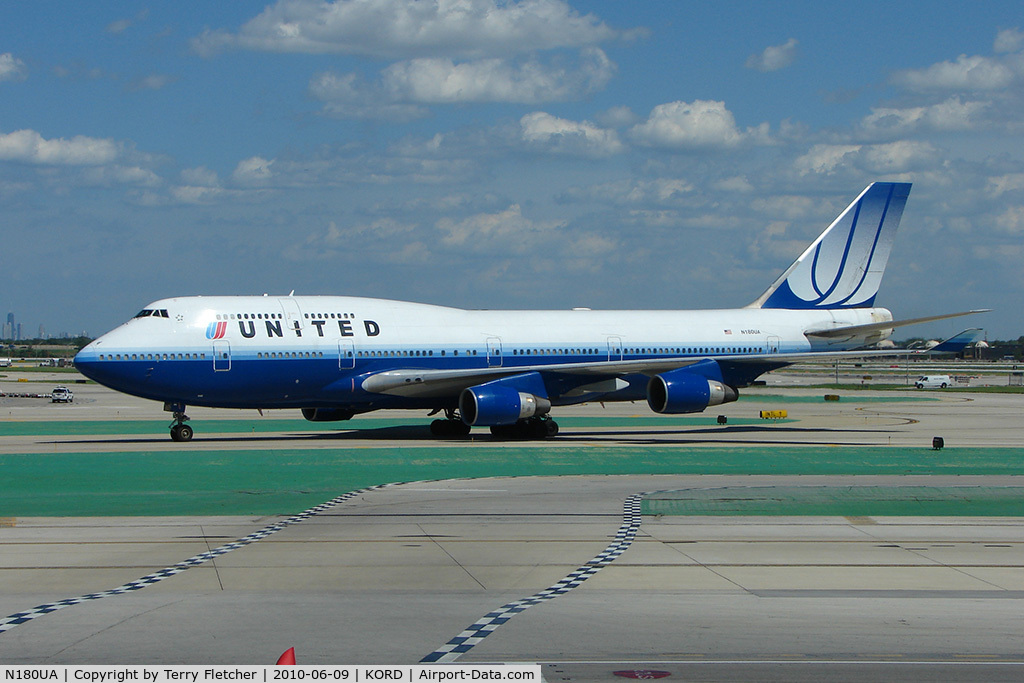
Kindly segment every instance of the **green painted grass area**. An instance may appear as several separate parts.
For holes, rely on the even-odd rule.
[[[698,515],[874,516],[1005,516],[1016,517],[1024,515],[1024,487],[942,486],[847,486],[841,487],[802,486],[798,487],[730,487],[684,490],[660,493],[642,500],[642,514],[691,516]]]
[[[369,448],[327,444],[321,449],[278,449],[207,451],[190,450],[113,453],[28,454],[0,455],[0,516],[217,515],[293,514],[350,490],[385,482],[505,476],[610,475],[633,474],[964,474],[1024,475],[1024,448],[946,448],[938,452],[927,448],[779,446],[763,447],[589,447],[528,445],[499,447],[472,441],[427,447]]]

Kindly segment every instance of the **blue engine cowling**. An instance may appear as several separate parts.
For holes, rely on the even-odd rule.
[[[519,391],[515,387],[485,384],[467,388],[460,394],[459,405],[461,417],[464,423],[471,426],[489,426],[515,424],[518,420],[550,412],[551,401],[533,394]]]
[[[647,386],[647,400],[650,407],[654,412],[667,414],[701,412],[708,407],[738,400],[738,392],[733,388],[717,380],[707,378],[684,368],[652,377]]]
[[[315,422],[338,421],[351,419],[354,413],[346,410],[333,408],[303,408],[301,411],[303,417],[308,421]]]

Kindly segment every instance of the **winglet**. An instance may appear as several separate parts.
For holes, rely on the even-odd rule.
[[[872,306],[911,187],[910,183],[875,182],[869,185],[768,289],[747,307],[785,309],[834,309]]]

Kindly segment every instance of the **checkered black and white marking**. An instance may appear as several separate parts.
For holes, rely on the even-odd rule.
[[[364,488],[346,493],[326,502],[306,510],[292,517],[265,527],[247,536],[187,559],[174,565],[109,590],[48,603],[0,619],[0,634],[10,630],[19,625],[58,610],[85,602],[123,594],[145,588],[237,549],[241,548],[267,537],[287,527],[306,520],[365,493],[397,485],[397,483],[389,483]]]
[[[445,662],[454,662],[515,615],[531,607],[564,594],[581,584],[616,559],[630,547],[635,538],[641,523],[641,500],[651,492],[634,494],[625,500],[623,507],[623,521],[612,543],[594,558],[555,584],[531,596],[507,604],[483,616],[441,647],[422,658],[420,663]]]

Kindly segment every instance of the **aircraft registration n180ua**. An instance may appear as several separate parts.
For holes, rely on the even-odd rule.
[[[201,296],[164,299],[148,305],[131,320],[87,345],[74,359],[82,374],[118,391],[162,402],[174,416],[171,438],[186,442],[194,436],[185,413],[187,405],[243,409],[298,409],[310,421],[346,420],[359,413],[391,408],[422,409],[446,415],[430,424],[434,435],[466,435],[473,426],[488,426],[495,435],[539,439],[557,434],[558,426],[549,416],[552,407],[586,402],[644,400],[657,413],[691,413],[732,401],[761,374],[799,360],[843,356],[888,337],[896,326],[965,315],[958,313],[895,322],[889,310],[873,305],[911,184],[876,182],[867,187],[763,294],[744,308],[725,310],[553,310],[519,311],[467,310],[391,300],[337,296]]]

